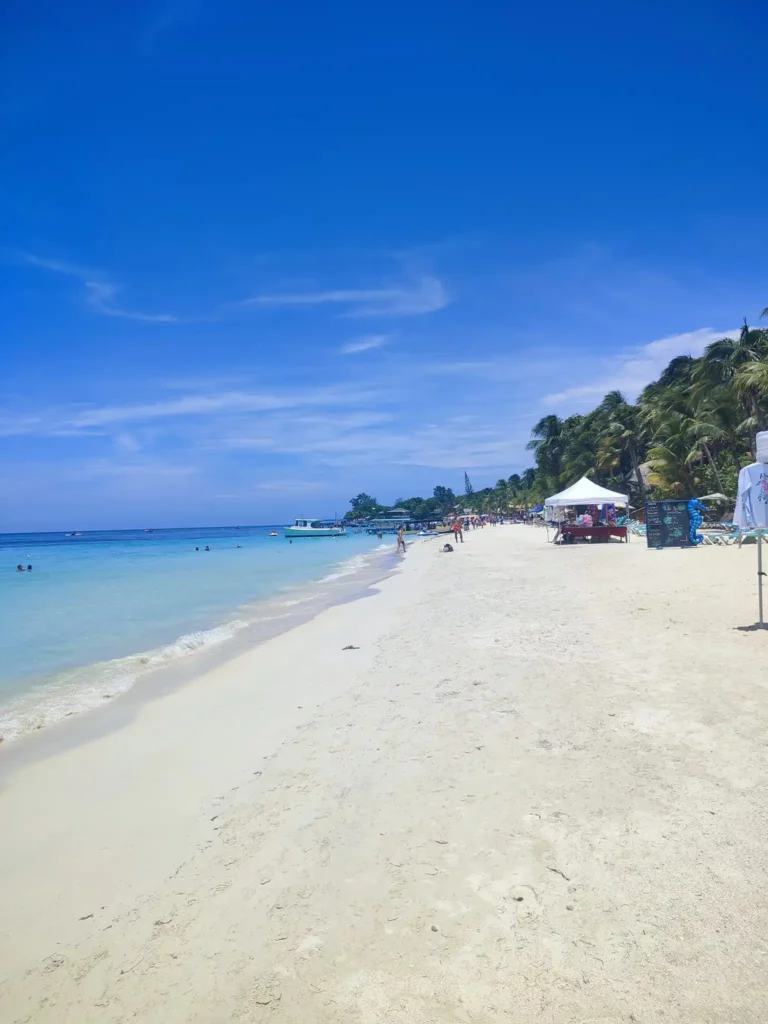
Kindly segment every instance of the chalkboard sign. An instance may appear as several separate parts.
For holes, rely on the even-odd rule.
[[[687,498],[686,500],[668,500],[646,503],[645,509],[646,513],[647,543],[648,548],[680,547],[693,546],[690,534],[690,516]]]

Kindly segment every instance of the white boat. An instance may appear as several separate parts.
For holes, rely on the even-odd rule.
[[[284,527],[284,535],[289,538],[331,537],[346,536],[346,531],[344,527],[329,524],[321,520],[306,518],[297,518],[292,526]]]

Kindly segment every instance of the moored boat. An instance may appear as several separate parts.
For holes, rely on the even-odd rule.
[[[346,536],[345,527],[326,521],[308,518],[297,518],[292,526],[284,527],[284,535],[289,538],[316,538]]]

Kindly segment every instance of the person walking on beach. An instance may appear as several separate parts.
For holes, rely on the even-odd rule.
[[[397,536],[397,553],[400,553],[401,549],[404,554],[406,551],[406,546],[404,538],[404,528],[401,526],[398,531]]]
[[[456,544],[460,541],[463,545],[463,533],[461,520],[457,517],[454,522],[452,527],[455,537]]]

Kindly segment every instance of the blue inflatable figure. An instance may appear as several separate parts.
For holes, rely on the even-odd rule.
[[[705,506],[697,499],[694,498],[688,501],[689,523],[689,536],[692,544],[697,545],[703,542],[703,537],[696,532],[698,528],[703,522],[702,512],[707,510]]]

